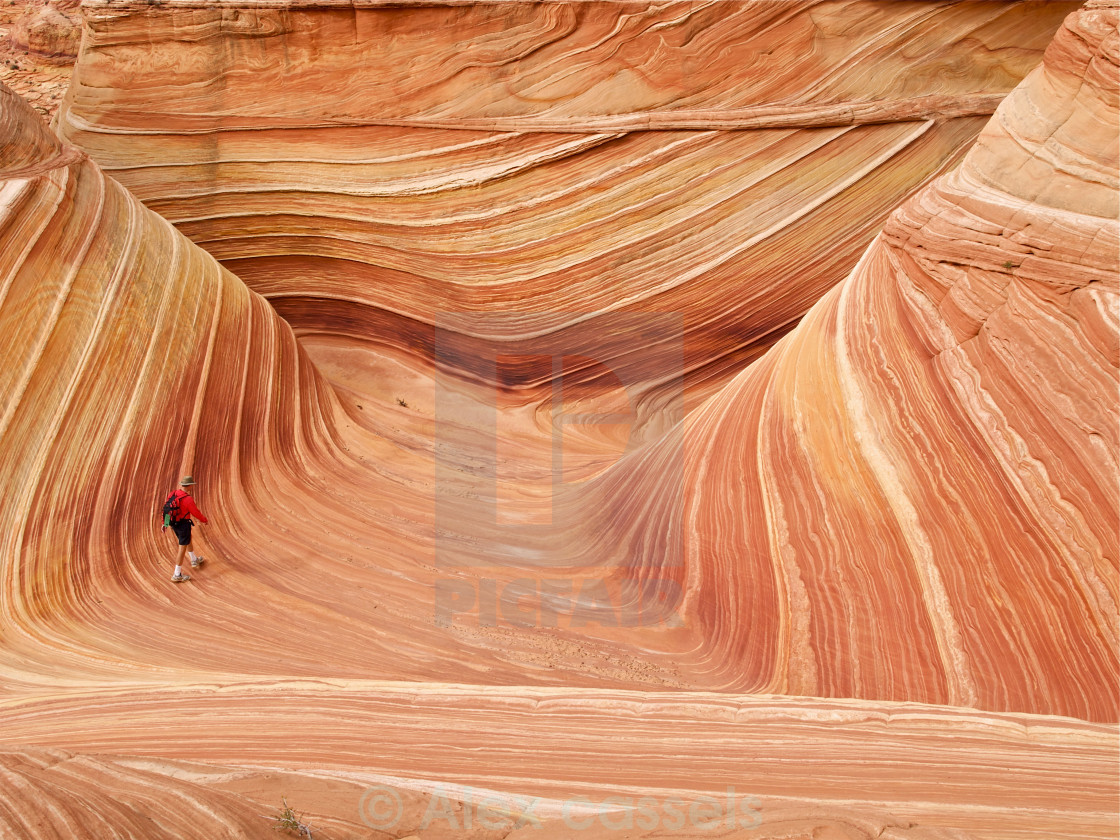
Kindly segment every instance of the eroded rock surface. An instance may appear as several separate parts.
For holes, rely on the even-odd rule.
[[[1117,747],[1117,80],[1119,3],[1094,1],[1067,19],[1042,60],[985,124],[980,113],[1027,71],[1057,4],[916,4],[875,6],[897,25],[827,17],[867,4],[757,4],[754,22],[706,6],[620,7],[604,22],[580,6],[545,6],[516,27],[498,24],[500,6],[396,6],[384,21],[456,19],[461,44],[492,45],[487,54],[429,44],[448,33],[341,38],[380,7],[348,7],[334,37],[316,41],[309,8],[175,2],[162,9],[92,2],[90,54],[55,137],[20,98],[0,86],[0,743],[0,826],[45,837],[141,833],[168,783],[177,793],[157,819],[159,836],[194,836],[199,825],[235,836],[271,836],[275,771],[315,804],[289,799],[339,836],[369,836],[368,788],[388,785],[405,804],[387,836],[442,836],[421,824],[435,784],[541,799],[550,837],[615,837],[602,820],[578,831],[560,818],[566,802],[650,796],[658,808],[729,793],[757,799],[760,824],[731,826],[725,837],[1116,837]],[[759,104],[751,84],[723,71],[665,83],[682,50],[719,57],[733,25],[824,46],[811,58],[835,69]],[[172,547],[154,524],[163,493],[182,472],[198,475],[206,566],[180,587],[168,582]],[[392,46],[349,86],[278,110],[281,88],[327,91],[316,71],[375,42]],[[866,72],[837,58],[856,43],[896,70],[860,117],[850,103]],[[172,32],[197,38],[174,68],[140,60]],[[646,836],[712,836],[693,824],[666,830],[664,809]],[[504,72],[520,95],[503,99],[479,80]],[[692,25],[670,60],[648,46]],[[772,342],[830,283],[846,274],[785,337]],[[928,43],[928,24],[943,34],[954,21],[968,37]],[[134,87],[115,63],[133,56]]]
[[[686,421],[686,564],[677,580],[694,588],[710,667],[755,690],[848,696],[876,684],[875,696],[1112,720],[1117,706],[1117,317],[1116,40],[1114,6],[1090,6],[1057,35],[1041,67],[1005,100],[959,168],[924,189],[895,212],[852,274],[822,300],[787,338]],[[634,457],[634,476],[608,475],[604,506],[630,481],[640,484],[663,471],[665,458],[655,447]],[[650,576],[665,574],[651,549],[639,563]],[[599,523],[620,515],[611,505]]]
[[[81,36],[81,20],[78,10],[79,0],[50,0],[46,2],[19,3],[24,9],[14,22],[9,37],[13,46],[47,62],[62,65],[72,65],[77,55]]]
[[[76,3],[66,2],[52,4],[51,12],[68,18],[66,46],[62,52],[42,53],[28,43],[28,24],[39,14],[49,14],[42,3],[35,0],[7,0],[0,4],[0,81],[24,98],[48,120],[53,117],[67,89],[79,41],[80,19]]]
[[[618,310],[671,313],[682,320],[686,383],[705,394],[771,344],[853,266],[892,208],[966,149],[1002,97],[1034,66],[1071,3],[783,3],[545,3],[171,4],[87,3],[88,38],[59,128],[113,176],[267,298],[297,330],[362,344],[372,338],[411,365],[435,352],[433,331],[442,323],[456,342],[443,357],[538,356],[541,335],[565,344],[574,325]],[[551,369],[525,363],[507,374],[506,384],[540,385]],[[471,323],[478,312],[507,314],[500,326]]]

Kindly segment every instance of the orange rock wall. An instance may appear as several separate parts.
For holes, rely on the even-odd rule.
[[[576,316],[624,309],[682,314],[688,383],[712,388],[786,332],[818,297],[849,271],[898,201],[959,156],[1001,99],[1031,68],[1073,2],[781,3],[338,4],[86,3],[87,38],[59,128],[131,191],[266,297],[297,330],[376,340],[414,359],[433,354],[432,329],[441,312],[519,312],[499,336],[460,322],[462,355],[530,353],[530,336],[564,333]],[[521,384],[539,384],[548,372],[531,366],[520,373]]]
[[[849,278],[819,302],[793,333],[685,422],[687,563],[679,580],[693,591],[698,644],[712,674],[748,690],[903,699],[1114,720],[1117,706],[1118,499],[1115,487],[1119,421],[1117,401],[1117,99],[1116,6],[1103,5],[1078,15],[1055,37],[1042,66],[1006,99],[958,169],[926,188],[896,211]],[[664,464],[656,449],[634,456],[633,472],[604,477],[602,528],[620,513],[609,501],[632,484],[653,485]],[[644,573],[653,578],[666,574],[654,548],[639,558]],[[669,499],[635,533],[677,505]]]
[[[143,831],[154,811],[161,836],[192,836],[198,826],[264,837],[278,788],[253,774],[284,774],[335,833],[363,832],[362,789],[387,782],[412,799],[394,834],[418,830],[424,791],[434,783],[467,784],[562,803],[575,796],[695,797],[735,790],[759,798],[762,824],[728,837],[1116,838],[1118,327],[1117,136],[1118,2],[1096,0],[1069,18],[1034,71],[1002,103],[964,158],[956,158],[981,116],[913,117],[930,96],[999,98],[977,81],[1041,48],[1012,21],[1058,22],[1057,4],[889,4],[888,42],[826,15],[868,4],[753,4],[759,29],[841,38],[821,86],[759,104],[721,72],[678,101],[660,91],[669,61],[653,61],[643,117],[818,121],[730,132],[677,122],[654,130],[524,130],[524,120],[567,120],[578,102],[608,103],[622,73],[564,75],[579,50],[526,49],[513,68],[597,91],[503,113],[479,75],[509,73],[462,50],[415,48],[415,62],[443,60],[384,83],[434,85],[416,114],[385,107],[377,125],[308,125],[348,99],[301,98],[288,125],[268,124],[280,70],[378,42],[409,53],[408,38],[314,40],[294,7],[87,4],[90,41],[56,139],[19,98],[0,86],[0,834],[92,837]],[[528,332],[570,333],[574,307],[683,312],[681,371],[697,370],[687,405],[673,404],[653,350],[626,331],[611,363],[646,375],[621,412],[640,440],[622,447],[612,426],[571,435],[579,479],[552,493],[551,411],[543,388],[515,389],[554,374],[516,356]],[[453,16],[478,44],[570,20],[576,34],[673,31],[675,5],[605,24],[582,6],[546,6],[513,34],[487,16],[524,8],[416,5],[391,15]],[[163,494],[183,471],[199,476],[204,566],[187,585],[168,582],[172,547],[155,523]],[[527,308],[491,335],[464,316],[453,349],[508,353],[512,375],[499,395],[466,354],[433,375],[430,329],[445,296],[470,313]],[[915,96],[885,123],[835,116],[865,68],[836,58],[862,37],[900,87],[867,107]],[[546,622],[545,584],[600,577],[621,608],[649,606],[676,621],[611,627],[588,589],[559,622]],[[433,621],[433,592],[446,580],[503,593],[492,626],[473,611]],[[762,357],[744,369],[818,294],[774,277],[773,266],[818,265],[815,244],[841,281]],[[687,7],[688,49],[733,41],[715,7]],[[211,55],[152,70],[150,54],[170,31],[198,38]],[[591,413],[625,402],[590,365],[569,399]],[[490,164],[533,175],[546,213],[498,196],[518,174],[487,175]],[[930,21],[972,34],[931,45],[921,35]],[[446,169],[404,149],[430,135]],[[924,138],[940,150],[915,169],[901,162]],[[476,500],[494,494],[507,520],[479,518]],[[614,145],[651,145],[632,157],[587,157]],[[766,173],[752,199],[734,197],[759,165]],[[347,26],[387,9],[347,5]],[[473,109],[495,124],[449,129]],[[744,164],[720,143],[764,149]],[[496,449],[497,479],[481,474],[487,445]],[[754,299],[785,313],[751,322]],[[609,37],[588,66],[614,65]],[[847,157],[812,150],[848,139]],[[617,192],[594,188],[617,165]],[[635,119],[617,107],[583,117]],[[508,620],[535,600],[534,622]],[[655,265],[683,279],[665,290]],[[440,388],[458,413],[439,414]]]
[[[228,508],[233,529],[238,504],[225,493],[238,493],[243,468],[265,483],[270,470],[330,455],[334,399],[285,326],[264,301],[100,171],[82,152],[57,140],[19,98],[3,88],[4,164],[0,320],[7,335],[19,338],[3,343],[0,469],[5,493],[2,579],[11,652],[57,637],[64,651],[81,651],[83,634],[55,633],[69,622],[64,604],[94,620],[114,622],[113,609],[104,606],[103,587],[134,592],[156,557],[167,554],[166,541],[152,525],[163,494],[185,466],[220,462],[229,484],[213,488],[210,503]],[[77,668],[118,668],[79,653]]]

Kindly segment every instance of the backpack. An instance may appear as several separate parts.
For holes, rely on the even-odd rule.
[[[168,526],[180,520],[180,501],[182,497],[177,495],[176,491],[172,491],[162,508],[164,527]]]

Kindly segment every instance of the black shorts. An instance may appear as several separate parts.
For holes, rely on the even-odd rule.
[[[192,520],[187,519],[172,522],[170,526],[176,535],[180,546],[186,546],[191,544],[191,538]]]

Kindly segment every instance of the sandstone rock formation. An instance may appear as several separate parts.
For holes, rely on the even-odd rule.
[[[40,54],[29,48],[25,34],[27,18],[41,8],[39,3],[10,0],[7,5],[0,3],[0,81],[25,99],[48,120],[53,117],[69,84],[73,61],[76,55],[77,39],[73,45],[73,50],[64,59],[60,56]],[[70,12],[71,17],[78,18],[77,8]],[[72,29],[75,35],[80,31],[76,22]]]
[[[696,595],[695,643],[720,679],[750,690],[903,699],[1114,720],[1117,707],[1117,451],[1117,99],[1115,6],[1096,6],[1076,16],[1056,37],[1041,68],[1006,99],[960,166],[901,206],[843,285],[825,296],[793,333],[686,422],[687,472],[684,512],[687,563],[672,572]],[[636,455],[633,474],[607,475],[602,524],[621,515],[608,500],[665,469],[656,448]],[[652,550],[637,561],[647,575],[664,575]]]
[[[13,46],[48,62],[66,65],[72,64],[77,55],[81,33],[81,20],[78,12],[79,0],[50,0],[45,3],[35,2],[25,5],[9,36]]]
[[[435,324],[445,324],[456,357],[540,355],[542,335],[566,345],[565,329],[618,310],[672,313],[683,322],[683,364],[689,385],[710,390],[786,332],[816,299],[849,271],[892,209],[918,185],[950,163],[971,141],[1001,98],[1032,68],[1072,2],[782,3],[546,3],[170,4],[86,3],[88,36],[60,128],[126,187],[267,298],[297,330],[368,343],[371,336],[406,360],[433,353]],[[515,385],[541,384],[551,373],[526,364],[510,374]],[[506,312],[501,326],[471,322],[478,313]]]
[[[575,828],[565,808],[580,797],[598,809],[650,797],[658,824],[632,836],[711,837],[701,825],[667,823],[672,804],[725,795],[750,809],[723,837],[1116,837],[1117,774],[1118,94],[1119,3],[1097,0],[1069,17],[1040,64],[985,123],[980,115],[1030,66],[1069,5],[989,3],[660,5],[329,4],[166,3],[162,8],[87,1],[91,35],[56,138],[13,93],[0,86],[0,328],[0,827],[19,836],[193,836],[200,825],[231,836],[273,836],[264,819],[284,793],[335,836],[369,836],[371,785],[402,809],[376,836],[492,836],[484,826],[423,825],[435,789],[448,793],[460,817],[478,791],[510,797],[546,826],[503,824],[499,836],[613,837],[626,815]],[[171,548],[154,524],[162,493],[182,471],[199,475],[207,566],[183,587],[167,582]],[[813,63],[782,78],[735,75],[719,62],[732,42],[789,51]],[[174,34],[185,45],[174,66],[151,64]],[[326,68],[353,61],[350,86],[326,85]],[[776,337],[844,273],[786,337]],[[882,63],[844,62],[851,50]]]
[[[450,819],[432,820],[422,837],[706,837],[759,838],[820,837],[943,840],[970,838],[1115,836],[1115,726],[1056,718],[994,714],[931,706],[675,692],[648,692],[313,681],[240,683],[236,685],[131,686],[58,701],[5,704],[5,740],[33,739],[36,744],[127,756],[125,760],[101,755],[95,762],[133,768],[153,775],[101,784],[108,788],[157,786],[160,774],[195,782],[181,789],[175,807],[183,814],[212,801],[218,814],[241,813],[224,793],[238,791],[225,772],[230,765],[243,775],[288,772],[288,800],[298,805],[296,790],[310,795],[326,780],[355,783],[391,800],[384,787],[412,788],[390,833],[393,838],[421,828],[428,794],[479,802],[495,790],[514,795],[504,820],[494,817],[496,831],[449,831]],[[601,831],[625,820],[574,811],[575,804],[624,811],[627,797],[632,805],[645,796],[655,805],[716,801],[703,820],[658,818],[655,829]],[[337,817],[373,826],[380,811],[354,790],[336,793]],[[716,831],[699,824],[724,811],[729,791],[736,801],[737,825]],[[240,789],[254,801],[277,788],[261,780]],[[510,835],[518,814],[530,808],[541,830],[528,823]],[[80,792],[96,785],[65,776],[54,784]],[[51,780],[39,769],[23,771],[37,785]],[[0,804],[20,800],[0,793]]]

